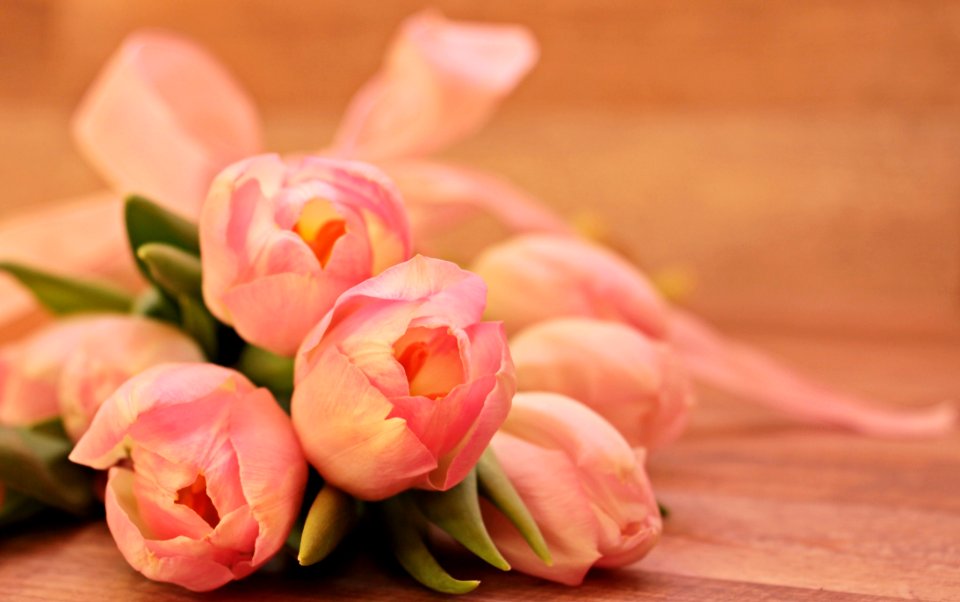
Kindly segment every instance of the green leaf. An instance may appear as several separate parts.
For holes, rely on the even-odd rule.
[[[195,255],[199,255],[199,237],[196,225],[178,215],[167,210],[146,198],[134,195],[126,198],[124,210],[126,229],[131,251],[141,272],[149,278],[147,267],[137,255],[138,249],[143,245],[150,243],[164,243]]]
[[[428,588],[441,593],[454,594],[464,594],[473,590],[481,583],[476,580],[458,580],[449,575],[439,564],[428,548],[425,541],[427,524],[425,520],[411,500],[402,495],[382,501],[379,506],[390,540],[393,552],[402,567],[417,581]]]
[[[44,506],[37,501],[11,489],[5,489],[0,484],[0,499],[2,499],[2,503],[0,503],[0,528],[23,521],[35,515],[44,509]]]
[[[218,323],[205,306],[197,299],[188,295],[179,295],[176,299],[180,312],[182,328],[197,341],[209,359],[217,358],[218,346]]]
[[[412,496],[422,513],[428,520],[442,529],[476,555],[496,568],[506,571],[512,568],[496,547],[483,522],[478,496],[476,471],[471,471],[460,484],[444,492],[414,491]]]
[[[176,247],[163,243],[147,243],[138,247],[137,256],[145,265],[151,281],[173,297],[185,295],[197,298],[202,298],[202,285],[201,264],[199,258]]]
[[[128,312],[133,304],[133,297],[121,290],[102,283],[56,275],[22,265],[14,262],[0,261],[0,270],[10,274],[32,293],[38,302],[55,314],[65,314],[81,312]]]
[[[314,500],[310,507],[303,527],[299,544],[298,561],[302,566],[309,566],[326,558],[338,545],[354,526],[358,518],[357,503],[352,497],[326,483]]]
[[[256,346],[248,345],[241,352],[236,369],[243,373],[255,384],[269,388],[276,395],[289,395],[293,392],[294,369],[294,362],[292,358],[288,358],[277,355]]]
[[[75,514],[82,514],[88,509],[92,501],[92,490],[89,471],[70,462],[67,458],[72,446],[68,440],[43,432],[20,427],[0,426],[0,481],[7,487],[44,504],[62,509]]]
[[[51,418],[31,424],[27,427],[29,431],[68,441],[69,437],[64,427],[62,418],[58,417]]]
[[[503,470],[492,449],[488,447],[480,459],[476,467],[478,482],[481,494],[495,505],[514,525],[537,556],[549,566],[553,563],[551,554],[544,538],[536,522]]]

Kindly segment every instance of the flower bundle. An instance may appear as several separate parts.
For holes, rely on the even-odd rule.
[[[603,246],[579,236],[544,205],[495,176],[423,158],[476,131],[537,61],[537,44],[521,27],[451,22],[429,11],[404,22],[381,69],[354,98],[332,145],[321,151],[282,156],[263,152],[254,106],[222,66],[190,41],[156,31],[133,34],[109,62],[77,112],[74,129],[80,146],[122,199],[122,229],[142,286],[137,291],[4,261],[0,266],[59,319],[0,353],[0,522],[13,523],[48,507],[81,514],[103,503],[110,530],[124,559],[147,577],[203,592],[245,577],[286,548],[305,566],[322,561],[352,532],[389,547],[405,570],[424,586],[446,593],[470,592],[479,582],[452,578],[439,564],[433,542],[443,533],[489,564],[572,585],[579,584],[592,567],[619,567],[638,561],[658,543],[663,519],[645,470],[646,455],[680,436],[692,406],[691,377],[804,420],[881,436],[932,436],[954,428],[953,406],[910,411],[886,409],[810,382],[754,349],[728,340],[667,301],[636,267]],[[499,223],[508,235],[458,264],[449,260],[441,238],[480,215]],[[86,267],[124,266],[122,249],[110,247]]]

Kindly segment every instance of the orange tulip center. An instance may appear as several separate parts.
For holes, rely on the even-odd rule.
[[[329,201],[316,199],[305,204],[298,220],[294,226],[293,231],[303,239],[317,257],[322,267],[326,267],[330,259],[335,244],[346,232],[346,222]]]
[[[410,395],[427,397],[431,399],[437,399],[445,396],[455,387],[464,382],[465,371],[460,356],[459,341],[447,328],[412,327],[394,343],[394,357],[404,370],[409,385]]]
[[[203,475],[199,474],[193,484],[180,489],[177,493],[176,503],[189,507],[214,529],[220,523],[220,517],[216,508],[207,493],[206,481]]]

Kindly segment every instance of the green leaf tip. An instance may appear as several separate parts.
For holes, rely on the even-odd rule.
[[[553,561],[549,548],[536,522],[507,476],[492,450],[488,447],[477,463],[476,470],[480,493],[497,507],[516,528],[533,551],[548,566],[553,566]]]
[[[328,556],[339,544],[355,524],[357,519],[356,501],[348,495],[328,484],[325,484],[310,506],[303,528],[298,548],[298,562],[303,566],[308,566],[319,562]]]
[[[454,594],[463,594],[471,592],[480,584],[480,580],[459,580],[452,577],[442,568],[426,545],[426,522],[414,503],[405,494],[384,501],[379,504],[384,524],[387,529],[394,555],[408,574],[424,586],[439,593]]]
[[[503,571],[510,571],[510,565],[497,548],[483,522],[478,496],[476,471],[471,471],[463,481],[451,489],[441,492],[416,491],[412,493],[413,498],[426,519],[439,527],[473,553],[491,565]]]
[[[151,280],[172,296],[185,295],[198,298],[202,297],[202,270],[199,258],[174,246],[164,243],[146,243],[138,248],[136,254],[138,259],[145,265]]]
[[[148,199],[138,195],[131,195],[125,198],[124,214],[129,238],[137,243],[132,249],[148,242],[163,242],[197,254],[200,250],[198,229],[196,224]]]
[[[133,297],[125,292],[110,285],[93,281],[57,275],[11,261],[0,261],[0,270],[10,275],[31,292],[38,302],[52,312],[60,315],[84,312],[116,312],[127,313],[133,305]]]

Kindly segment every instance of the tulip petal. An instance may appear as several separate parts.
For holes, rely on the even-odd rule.
[[[484,401],[480,411],[471,428],[457,446],[440,459],[440,467],[430,475],[430,486],[440,490],[444,490],[459,482],[479,460],[494,434],[503,424],[511,410],[511,401],[516,390],[514,369],[507,347],[502,325],[484,322],[473,325],[466,330],[471,341],[471,377],[479,382],[490,379],[494,382]],[[494,378],[478,376],[481,374],[494,374]]]
[[[271,233],[272,217],[263,188],[270,185],[263,183],[265,179],[276,179],[282,177],[283,164],[278,157],[268,155],[259,161],[249,160],[235,165],[221,173],[213,183],[210,194],[203,206],[199,223],[201,254],[203,269],[203,287],[204,301],[212,313],[223,321],[229,322],[229,315],[221,298],[239,276],[248,269],[254,258],[253,248],[258,251],[266,242]],[[264,179],[248,178],[235,182],[237,170],[248,164]]]
[[[534,553],[515,526],[487,500],[481,500],[485,522],[498,548],[514,569],[532,575],[570,585],[579,585],[588,571],[601,556],[596,545],[599,524],[580,483],[578,470],[562,451],[543,448],[502,432],[493,437],[493,446],[498,457],[511,459],[503,464],[507,474],[530,511],[535,517],[549,547],[553,563],[550,567]]]
[[[225,386],[237,390],[250,390],[254,387],[245,377],[229,369],[207,364],[202,371],[195,369],[197,364],[162,364],[141,372],[136,379],[125,381],[96,415],[89,430],[76,445],[70,455],[71,461],[103,470],[113,465],[126,454],[121,444],[141,415],[158,410],[166,410],[164,426],[149,425],[138,427],[143,435],[163,440],[165,429],[188,428],[188,425],[178,425],[178,406],[208,397]],[[214,402],[206,406],[208,419],[218,416],[219,409]],[[209,449],[210,445],[205,436],[195,439],[196,449]],[[155,378],[161,374],[165,376],[162,380]]]
[[[377,274],[390,266],[408,259],[413,251],[408,218],[401,195],[393,181],[378,168],[363,162],[328,159],[317,157],[308,157],[303,159],[293,181],[309,178],[319,179],[327,183],[330,190],[330,200],[345,208],[350,207],[366,221],[372,259],[372,273]]]
[[[407,301],[423,301],[413,317],[429,316],[437,322],[445,322],[454,327],[465,327],[479,320],[483,313],[487,292],[487,288],[482,279],[476,275],[462,269],[453,263],[417,255],[410,260],[387,269],[377,277],[363,282],[342,295],[337,305],[346,305],[353,297],[368,297],[376,299]]]
[[[0,350],[0,424],[14,426],[27,425],[56,417],[59,411],[55,377],[51,377],[56,363],[45,369],[37,370],[46,367],[36,366],[32,369],[37,371],[31,375],[23,365],[23,356],[26,351],[14,346]]]
[[[670,316],[671,340],[692,375],[702,381],[751,401],[767,405],[794,418],[811,423],[838,426],[869,435],[885,437],[926,437],[946,434],[956,429],[958,417],[957,407],[949,402],[926,408],[884,408],[857,396],[838,392],[808,380],[747,345],[729,340],[689,313],[674,309]]]
[[[529,234],[515,237],[488,249],[477,258],[472,268],[489,286],[487,316],[491,319],[503,321],[508,333],[512,334],[536,322],[555,317],[577,316],[627,322],[653,338],[665,338],[667,329],[666,307],[656,290],[638,270],[624,259],[602,247],[577,238],[543,234]]]
[[[662,527],[659,511],[643,466],[645,452],[635,452],[610,424],[598,414],[573,399],[552,393],[522,393],[515,396],[513,409],[503,428],[494,439],[494,448],[505,469],[545,536],[554,560],[552,568],[533,562],[534,554],[519,541],[520,535],[514,530],[507,541],[526,557],[527,564],[515,563],[510,547],[500,547],[518,570],[569,584],[578,584],[590,566],[616,567],[631,563],[643,557],[657,543]],[[491,529],[491,533],[499,546],[504,531]],[[592,520],[587,521],[584,506]]]
[[[122,555],[133,568],[153,580],[176,583],[194,591],[207,591],[217,588],[234,579],[233,573],[224,566],[199,554],[191,556],[159,557],[148,548],[139,520],[136,501],[133,497],[133,473],[129,469],[116,467],[110,469],[105,496],[107,523]]]
[[[143,193],[186,215],[195,215],[216,173],[231,162],[260,151],[260,131],[256,108],[241,88],[218,62],[201,48],[184,38],[156,31],[141,31],[129,36],[107,64],[84,98],[74,117],[74,136],[80,149],[117,191]]]
[[[403,419],[389,417],[393,407],[380,391],[373,387],[361,371],[335,349],[326,352],[318,362],[322,369],[310,371],[298,379],[291,405],[293,422],[307,458],[326,480],[362,499],[383,499],[410,487],[437,465],[436,460],[410,430]]]
[[[526,29],[515,25],[494,25],[453,22],[432,11],[424,11],[406,19],[388,51],[382,68],[355,96],[347,110],[335,139],[335,150],[341,154],[370,160],[428,154],[471,134],[485,123],[496,106],[519,82],[539,58],[536,42]]]
[[[346,287],[331,286],[305,275],[293,273],[280,273],[267,276],[233,287],[223,297],[224,304],[240,336],[249,341],[255,341],[260,345],[280,355],[292,356],[302,341],[300,337],[322,318],[326,308],[332,305],[339,291]]]
[[[631,467],[637,462],[634,452],[613,426],[585,405],[562,395],[551,393],[537,392],[533,393],[520,393],[515,396],[513,407],[501,430],[547,449],[559,449],[565,451],[574,461],[576,466],[610,467],[612,472],[618,472],[611,467]],[[499,458],[504,456],[498,452]]]
[[[511,352],[517,370],[518,388],[525,391],[548,391],[562,394],[580,401],[603,416],[620,431],[632,446],[659,447],[675,439],[684,429],[693,400],[686,374],[679,360],[666,344],[649,338],[626,324],[586,318],[559,318],[538,323],[520,332],[511,340]]]
[[[462,225],[470,228],[471,241],[475,237],[476,217],[488,216],[507,233],[544,232],[572,236],[572,229],[549,208],[540,201],[517,188],[509,182],[493,175],[462,167],[427,161],[393,161],[383,165],[384,170],[392,177],[403,195],[419,251],[436,257],[454,244],[443,245],[445,241],[451,241],[451,232],[464,233],[456,228]],[[464,236],[459,236],[455,242],[456,248],[448,251],[456,254],[457,259],[471,259],[473,254],[463,252]],[[480,237],[486,246],[491,243],[490,236]]]
[[[493,376],[487,375],[468,384],[460,385],[444,397],[436,399],[420,396],[410,396],[394,397],[390,399],[393,407],[390,417],[402,418],[430,452],[438,458],[451,452],[467,435],[483,408],[484,401],[492,391],[495,381]]]
[[[298,514],[307,478],[307,466],[290,420],[266,389],[258,389],[237,400],[230,415],[230,438],[237,458],[241,486],[252,515],[261,526],[251,563],[257,567],[281,548]],[[283,523],[276,520],[277,516],[284,518]]]
[[[196,477],[197,471],[186,465],[180,465],[167,461],[157,454],[143,453],[142,447],[132,451],[138,472],[133,479],[133,493],[142,529],[142,534],[147,538],[162,540],[175,538],[181,535],[194,539],[201,539],[211,534],[214,528],[191,508],[185,505],[177,504],[175,492],[192,482]],[[168,477],[179,476],[175,473],[186,473],[185,482],[169,487],[155,479],[144,477],[147,458],[153,463],[148,472]],[[158,471],[157,464],[162,464]]]

